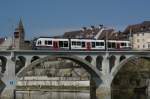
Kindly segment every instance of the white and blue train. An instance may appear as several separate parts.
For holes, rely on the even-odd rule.
[[[107,42],[104,40],[87,39],[74,39],[58,38],[44,37],[40,37],[35,40],[34,39],[33,49],[38,50],[106,50],[107,47],[107,50],[126,50],[131,49],[131,46],[130,41],[120,40],[107,40]]]

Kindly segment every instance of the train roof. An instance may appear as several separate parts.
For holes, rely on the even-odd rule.
[[[38,37],[37,39],[42,38],[46,38],[59,39],[71,39],[82,40],[82,39],[87,40],[102,40],[100,39],[94,39],[82,38],[64,38],[60,37],[62,38],[58,37],[52,37],[40,36],[42,37]]]

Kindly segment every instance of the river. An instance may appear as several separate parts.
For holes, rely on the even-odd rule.
[[[88,92],[44,92],[36,91],[28,92],[20,91],[16,93],[16,99],[90,99],[90,93]],[[150,99],[150,96],[147,95],[142,93],[131,93],[133,94],[125,93],[116,93],[114,94],[110,95],[112,96],[101,97],[96,99]]]
[[[35,91],[29,92],[19,91],[21,92],[17,92],[16,95],[16,99],[90,99],[90,94],[87,92],[43,92]]]

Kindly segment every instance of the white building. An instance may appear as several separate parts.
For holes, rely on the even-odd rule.
[[[133,33],[132,43],[133,49],[138,50],[150,50],[150,31],[145,31],[141,32]]]

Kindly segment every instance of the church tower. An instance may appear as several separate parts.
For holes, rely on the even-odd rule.
[[[19,50],[24,48],[25,34],[24,27],[21,19],[20,19],[18,24],[16,28],[15,27],[14,38],[14,49],[15,49]]]

